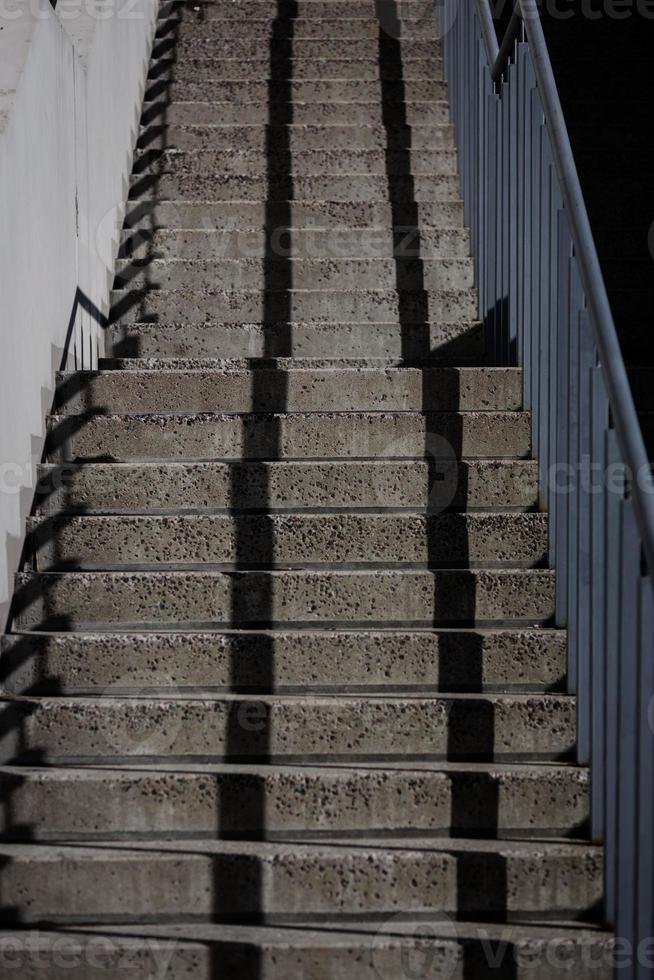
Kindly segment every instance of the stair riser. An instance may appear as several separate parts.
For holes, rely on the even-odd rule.
[[[176,326],[138,324],[112,328],[109,349],[117,356],[163,358],[186,357],[215,357],[218,351],[222,357],[254,357],[294,355],[301,357],[315,357],[333,358],[336,351],[340,357],[364,358],[369,357],[422,358],[428,355],[437,360],[443,359],[451,363],[480,363],[484,348],[482,324],[463,322],[417,324],[400,327],[391,323],[303,324],[268,324],[264,330],[261,324],[180,324]]]
[[[477,301],[473,289],[417,291],[399,293],[395,290],[296,290],[286,289],[264,292],[260,290],[133,290],[112,290],[111,297],[111,319],[113,323],[129,323],[155,319],[192,324],[211,320],[227,323],[256,323],[261,321],[330,323],[336,320],[359,323],[409,323],[420,324],[440,319],[447,321],[469,321],[477,319]]]
[[[270,200],[276,202],[286,201],[292,198],[361,203],[388,201],[389,195],[396,203],[396,209],[406,212],[398,218],[404,224],[412,224],[412,209],[415,202],[451,202],[459,200],[460,192],[458,177],[446,174],[420,175],[414,178],[396,175],[389,177],[382,173],[369,174],[356,171],[344,174],[304,175],[294,177],[283,175],[268,180],[264,174],[253,175],[202,173],[192,172],[181,176],[165,173],[160,176],[135,176],[131,178],[131,199],[140,201],[179,200],[219,202],[233,200],[253,201]]]
[[[257,860],[251,853],[219,855],[175,851],[163,856],[147,845],[126,852],[62,849],[58,852],[57,875],[50,874],[52,859],[35,852],[28,858],[10,860],[3,865],[2,906],[12,906],[12,922],[63,921],[83,922],[193,919],[218,921],[260,916],[306,922],[325,916],[439,913],[466,915],[499,914],[507,918],[575,918],[601,901],[602,867],[598,850],[561,855],[544,862],[540,854],[510,855],[505,859],[506,882],[497,879],[497,855],[404,851],[351,851],[346,858],[347,876],[344,881],[344,857],[339,851],[295,849]]]
[[[323,980],[327,977],[342,980],[375,980],[405,976],[407,964],[429,962],[430,980],[482,980],[495,960],[496,941],[489,942],[487,926],[481,928],[481,939],[456,942],[456,929],[445,923],[443,939],[430,932],[431,925],[408,927],[408,937],[382,935],[375,926],[369,935],[354,934],[352,928],[341,934],[292,930],[287,934],[243,927],[236,937],[223,937],[226,927],[218,927],[211,939],[168,939],[170,927],[147,927],[148,937],[136,926],[132,936],[111,930],[93,929],[90,938],[79,933],[38,931],[38,940],[26,945],[24,932],[0,934],[0,956],[5,949],[12,966],[20,970],[21,980],[42,980],[44,962],[48,966],[48,980],[104,980],[128,969],[130,980],[152,980],[165,963],[165,980],[216,980],[216,962],[220,962],[220,980],[254,980],[259,974],[269,980]],[[562,933],[546,939],[529,936],[518,939],[511,928],[511,945],[505,945],[502,959],[511,980],[552,980],[552,966],[561,960]],[[604,933],[579,932],[577,928],[565,931],[565,969],[573,971],[576,980],[611,980],[615,955],[612,949],[613,938]],[[502,932],[499,943],[507,942]]]
[[[302,125],[368,125],[381,126],[383,121],[390,126],[416,125],[421,126],[450,124],[447,102],[411,102],[404,104],[391,104],[382,112],[380,101],[346,103],[296,103],[287,107],[279,102],[275,120],[271,118],[270,106],[267,101],[249,103],[245,112],[243,105],[226,102],[171,102],[161,99],[155,102],[144,104],[142,125],[181,125],[284,126],[292,123]],[[295,195],[329,200],[329,195],[324,192],[316,195]]]
[[[22,828],[30,826],[30,840],[86,840],[128,837],[147,838],[154,835],[244,837],[264,834],[269,839],[288,834],[354,833],[359,834],[413,832],[450,836],[467,834],[482,837],[523,836],[527,833],[559,838],[571,835],[588,820],[589,780],[572,770],[544,770],[540,780],[532,768],[525,777],[488,772],[355,771],[283,769],[273,774],[262,767],[251,771],[135,772],[29,776],[22,780],[9,769],[0,774],[0,788],[5,798],[11,798],[11,814],[0,817],[0,833],[6,838],[20,839]]]
[[[176,40],[172,33],[156,42],[153,53],[154,58],[169,57],[174,49],[179,58],[194,57],[226,57],[257,61],[270,56],[271,38],[266,24],[264,37],[243,37],[235,39],[231,31],[221,30],[217,24],[212,37],[203,31],[183,34]],[[313,39],[308,37],[293,39],[284,36],[276,43],[271,65],[277,65],[276,71],[286,71],[291,58],[312,60],[316,58],[333,59],[379,58],[380,48],[380,35],[378,30],[373,36],[360,38],[352,37],[344,26],[339,33]],[[406,65],[415,59],[429,59],[440,55],[439,45],[434,38],[402,36],[400,57]],[[384,32],[382,42],[386,48],[395,49],[391,35]],[[249,23],[245,29],[249,34],[251,27]]]
[[[16,581],[21,594],[14,628],[31,630],[52,623],[69,628],[87,628],[93,624],[128,628],[148,627],[256,625],[274,623],[279,625],[346,624],[352,625],[397,624],[421,626],[445,624],[537,624],[551,621],[554,610],[554,578],[550,571],[399,571],[235,573],[180,572],[134,573],[78,573],[31,578],[20,575]]]
[[[404,66],[388,64],[380,66],[378,57],[358,58],[328,58],[316,59],[293,57],[286,61],[287,72],[292,80],[317,79],[352,79],[376,83],[381,79],[391,82],[420,80],[443,81],[443,63],[437,55],[422,60],[416,60]],[[149,75],[150,82],[173,77],[178,80],[196,80],[201,77],[230,80],[268,80],[277,69],[264,49],[257,60],[243,60],[236,58],[212,58],[209,52],[203,57],[186,58],[181,61],[171,57],[163,57],[153,63]]]
[[[169,695],[175,690],[233,690],[299,692],[383,690],[391,692],[429,687],[432,691],[501,690],[543,691],[561,689],[566,667],[565,635],[560,632],[539,630],[445,631],[328,632],[324,631],[253,633],[66,634],[40,637],[29,634],[4,639],[3,652],[3,684],[12,693],[100,694],[104,691],[135,694],[145,689]]]
[[[290,226],[303,229],[360,229],[373,228],[390,229],[394,223],[405,234],[419,223],[420,227],[442,231],[446,229],[462,229],[463,215],[461,202],[423,202],[395,215],[387,201],[358,203],[348,202],[294,200],[286,202],[271,203],[235,201],[198,203],[149,201],[131,204],[128,208],[126,227],[130,232],[141,229],[150,234],[153,228],[186,229],[226,232],[247,230],[258,231],[267,223],[281,229]]]
[[[528,457],[530,448],[530,422],[527,414],[482,412],[457,415],[444,413],[421,416],[408,414],[332,415],[319,414],[269,417],[199,416],[94,416],[81,420],[52,417],[49,422],[49,457],[51,462],[63,462],[76,459],[128,461],[132,460],[291,459],[422,458],[426,455],[452,462],[456,456],[496,458]]]
[[[215,261],[225,259],[262,259],[271,251],[278,256],[292,255],[295,260],[309,259],[315,260],[356,258],[370,260],[388,260],[395,255],[397,270],[404,271],[408,262],[416,257],[423,259],[465,258],[469,256],[469,237],[463,230],[419,232],[409,229],[394,234],[390,227],[375,229],[341,229],[293,231],[278,229],[268,239],[264,232],[244,231],[223,232],[211,229],[185,232],[163,230],[151,232],[135,230],[127,233],[121,249],[121,257],[138,260],[155,259],[170,259],[192,261]]]
[[[565,696],[533,695],[470,699],[422,698],[296,698],[266,702],[260,699],[203,700],[123,699],[107,697],[93,701],[59,699],[0,705],[5,736],[0,738],[1,757],[8,763],[37,751],[48,763],[98,763],[105,761],[165,759],[195,761],[229,759],[262,759],[277,761],[344,760],[457,759],[509,761],[538,761],[570,758],[575,746],[575,709],[573,700]]]
[[[321,80],[294,78],[280,78],[274,73],[274,65],[262,79],[234,80],[207,76],[190,79],[161,78],[149,83],[145,97],[147,101],[155,101],[161,98],[186,102],[259,102],[271,104],[297,102],[301,103],[358,102],[416,102],[447,99],[447,83],[435,79],[371,80],[333,78]]]
[[[337,510],[342,508],[443,509],[450,507],[472,510],[519,510],[536,508],[537,500],[537,465],[531,461],[490,462],[470,461],[459,464],[455,474],[447,467],[448,479],[431,482],[430,467],[422,461],[388,462],[369,462],[193,464],[98,464],[40,468],[37,500],[39,513],[47,516],[70,512],[117,514],[174,513],[230,510],[234,493],[238,494],[239,510],[261,509],[270,511]]]
[[[171,21],[178,18],[184,23],[202,18],[206,21],[224,20],[226,29],[233,30],[232,21],[286,18],[295,19],[328,19],[339,20],[355,18],[377,19],[379,13],[373,0],[302,0],[240,0],[230,3],[216,3],[208,2],[194,5],[193,10],[179,6],[162,10],[162,18],[167,15]],[[434,16],[433,6],[423,0],[395,0],[392,9],[394,16],[410,20]]]
[[[461,369],[457,371],[442,369],[341,369],[281,370],[258,368],[254,371],[106,371],[96,374],[58,374],[57,409],[63,415],[97,410],[106,413],[146,413],[372,411],[467,411],[471,410],[518,411],[522,408],[522,377],[520,371],[509,369]]]
[[[339,258],[286,260],[278,255],[269,261],[243,258],[203,262],[147,260],[142,264],[120,259],[117,264],[115,290],[127,289],[246,290],[251,293],[256,288],[272,291],[309,290],[333,290],[357,292],[363,290],[393,290],[399,278],[403,290],[459,290],[472,289],[474,282],[472,259],[446,259],[426,260],[409,258],[389,259],[347,259]]]
[[[247,567],[337,565],[424,565],[432,567],[468,567],[536,566],[544,563],[547,556],[547,521],[545,515],[464,515],[452,513],[435,517],[380,515],[296,515],[285,517],[144,517],[28,519],[28,542],[40,571],[64,565],[83,568],[127,568],[131,566],[192,566],[206,564]]]
[[[283,56],[279,50],[288,47],[290,54],[303,40],[317,40],[329,42],[342,37],[348,40],[368,40],[379,46],[381,30],[385,36],[410,44],[414,39],[423,43],[431,40],[433,53],[440,53],[439,39],[434,16],[428,16],[390,22],[383,25],[371,18],[364,19],[349,15],[345,17],[334,16],[326,18],[300,16],[283,21],[273,18],[199,18],[190,11],[188,16],[164,19],[159,22],[155,45],[155,53],[179,32],[179,43],[176,49],[188,49],[195,40],[201,45],[215,44],[218,49],[237,37],[259,42],[257,56],[268,54],[279,61]]]
[[[448,125],[404,127],[388,131],[381,126],[332,126],[328,127],[292,125],[272,128],[267,132],[256,126],[152,126],[142,131],[138,145],[140,150],[175,150],[183,152],[206,150],[220,151],[239,150],[266,153],[269,141],[278,143],[282,139],[294,158],[301,152],[321,150],[346,151],[353,149],[385,152],[390,144],[395,151],[453,150],[452,128]]]
[[[291,153],[285,139],[280,138],[269,151],[224,151],[204,150],[188,152],[172,151],[168,152],[146,151],[137,157],[134,173],[142,180],[149,176],[158,179],[163,176],[192,179],[208,175],[220,180],[233,176],[264,178],[277,181],[308,176],[365,174],[374,175],[451,175],[456,173],[456,156],[453,150],[411,150],[402,148],[385,153],[383,149],[315,150],[298,150]]]

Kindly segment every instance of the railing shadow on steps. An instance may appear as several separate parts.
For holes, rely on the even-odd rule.
[[[487,346],[496,363],[523,366],[524,407],[531,412],[533,450],[540,463],[539,504],[550,513],[550,560],[557,573],[556,622],[568,630],[568,689],[578,697],[578,761],[592,769],[592,836],[605,845],[605,920],[632,955],[632,965],[619,975],[639,978],[649,974],[641,952],[654,934],[654,589],[654,495],[650,467],[624,365],[535,0],[518,0],[500,51],[488,0],[442,0],[444,62],[460,164],[466,223],[471,229],[481,319],[485,322]]]

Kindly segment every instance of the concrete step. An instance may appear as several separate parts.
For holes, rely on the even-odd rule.
[[[78,376],[88,380],[103,374],[121,372],[146,372],[150,374],[163,372],[184,374],[194,372],[213,374],[217,372],[246,373],[258,376],[259,372],[267,373],[320,372],[380,372],[417,371],[436,376],[441,372],[445,378],[448,372],[461,374],[461,378],[466,378],[468,372],[518,371],[520,369],[491,367],[434,362],[430,353],[424,357],[341,357],[334,351],[333,356],[315,357],[222,357],[218,356],[208,357],[99,357],[97,370],[86,372],[58,372],[61,377],[71,378]],[[447,381],[441,390],[455,390]]]
[[[472,258],[438,258],[434,259],[412,258],[287,258],[273,254],[270,259],[248,258],[229,259],[225,258],[196,260],[173,259],[117,260],[116,266],[115,291],[152,289],[173,290],[246,290],[251,294],[255,289],[274,291],[328,290],[354,293],[365,290],[392,291],[399,282],[403,291],[420,290],[471,290],[475,282]]]
[[[362,202],[317,200],[311,201],[296,199],[282,202],[246,201],[201,202],[195,203],[178,199],[170,202],[156,201],[132,202],[128,204],[124,234],[136,231],[150,233],[160,228],[206,230],[224,232],[248,230],[259,232],[268,224],[282,230],[291,226],[296,229],[380,229],[385,231],[395,226],[398,231],[406,233],[419,225],[421,233],[463,228],[462,202],[458,200],[447,202],[419,202],[406,207],[392,207],[388,200]],[[230,127],[195,127],[200,131],[209,132],[225,131],[229,137]]]
[[[189,288],[112,290],[110,317],[112,323],[130,323],[165,319],[188,324],[215,321],[226,323],[289,322],[329,323],[338,320],[342,322],[369,323],[389,322],[423,324],[440,319],[451,322],[475,320],[477,315],[477,298],[474,288],[411,289],[407,290],[362,288],[358,290],[320,289],[224,289],[213,287],[200,290]]]
[[[1,768],[0,790],[12,807],[0,813],[0,834],[4,840],[27,838],[42,841],[88,840],[116,838],[147,839],[152,836],[286,839],[308,835],[395,834],[420,833],[431,836],[506,838],[533,835],[552,838],[578,837],[589,817],[589,776],[586,770],[563,765],[501,765],[473,763],[411,764],[405,768],[391,762],[386,769],[351,764],[348,768],[219,764],[172,768],[162,763],[145,771],[139,768]]]
[[[306,40],[318,40],[329,42],[341,38],[351,40],[369,40],[379,46],[383,24],[373,16],[359,17],[351,15],[343,17],[337,15],[323,18],[299,16],[284,18],[219,18],[201,17],[189,9],[184,16],[159,19],[155,46],[155,54],[165,39],[179,37],[174,49],[183,51],[191,46],[190,41],[195,40],[202,46],[215,44],[219,49],[235,38],[259,41],[259,49],[268,47],[273,59],[281,60],[280,47],[292,53],[296,46]],[[434,50],[440,52],[440,44],[434,15],[427,17],[396,20],[393,26],[393,38],[405,42],[416,40],[432,42]]]
[[[130,178],[130,200],[140,200],[237,201],[286,201],[293,198],[362,203],[393,200],[398,208],[403,205],[406,212],[414,202],[456,202],[460,196],[459,181],[453,170],[448,173],[422,174],[415,177],[366,172],[362,164],[361,169],[343,173],[325,174],[275,175],[270,179],[262,172],[251,174],[203,172],[199,171],[164,173],[160,175],[135,175]]]
[[[550,570],[517,569],[509,570],[422,570],[326,571],[222,572],[206,571],[21,573],[17,576],[14,630],[109,628],[114,629],[196,627],[287,625],[409,626],[460,625],[534,625],[550,623],[554,613],[554,575]]]
[[[407,126],[432,126],[450,123],[448,104],[444,101],[420,101],[388,103],[382,108],[380,100],[369,101],[320,103],[277,103],[273,120],[268,102],[239,103],[212,101],[197,102],[160,99],[154,102],[144,103],[141,125],[223,125],[241,126],[246,122],[250,126],[286,125],[292,123],[299,125],[387,125],[392,128]],[[321,195],[303,195],[309,197],[330,198],[324,191]]]
[[[602,856],[599,848],[568,843],[496,842],[454,840],[436,841],[417,838],[409,842],[360,840],[354,844],[231,842],[171,842],[158,840],[102,846],[3,844],[0,849],[3,872],[0,894],[5,921],[17,922],[171,922],[177,919],[311,923],[333,915],[345,923],[357,914],[384,917],[400,913],[502,918],[509,921],[586,919],[599,913],[602,893]]]
[[[456,457],[491,458],[524,458],[530,455],[530,419],[528,413],[488,412],[454,413],[321,413],[273,415],[220,415],[204,414],[181,416],[155,415],[97,415],[63,418],[51,415],[48,420],[48,458],[50,462],[82,461],[99,462],[271,459],[320,459],[431,458],[451,463]]]
[[[291,153],[286,140],[271,141],[270,150],[214,149],[185,151],[169,150],[146,150],[137,154],[133,173],[144,179],[147,175],[158,179],[164,176],[191,178],[207,174],[221,178],[229,176],[264,177],[268,180],[319,175],[365,174],[374,175],[451,175],[456,173],[456,155],[453,149],[423,149],[393,148],[389,151],[351,146],[346,149],[300,149]]]
[[[374,980],[404,977],[406,965],[429,958],[429,980],[514,980],[554,980],[573,971],[577,980],[611,980],[616,957],[613,935],[592,927],[527,925],[461,922],[438,915],[426,921],[411,921],[394,916],[385,923],[352,920],[346,927],[324,921],[318,929],[168,923],[164,925],[59,927],[54,931],[41,927],[35,932],[0,930],[0,955],[14,963],[25,980],[38,980],[47,962],[49,980],[104,980],[128,968],[130,980],[151,980],[164,963],[166,980],[216,980],[216,962],[220,964],[220,980],[288,980],[323,980],[327,977],[343,980]]]
[[[566,631],[541,629],[446,630],[312,631],[151,632],[147,633],[27,633],[2,637],[1,671],[4,689],[13,694],[123,695],[209,691],[302,693],[384,691],[391,693],[417,691],[445,692],[462,691],[514,692],[562,690],[566,667]]]
[[[575,744],[575,703],[569,696],[556,694],[356,695],[273,695],[188,695],[115,697],[109,692],[98,698],[79,697],[27,698],[1,702],[0,758],[6,762],[28,760],[62,764],[97,764],[124,760],[201,762],[219,759],[281,761],[375,760],[388,765],[394,760],[550,761],[571,758]]]
[[[112,370],[93,373],[80,372],[58,373],[56,403],[59,414],[76,414],[81,412],[186,414],[207,412],[246,413],[333,411],[519,411],[522,406],[522,372],[517,368],[410,368],[340,367],[336,360],[331,368],[290,368],[258,367],[253,370],[234,369],[181,371],[165,369],[166,361],[154,370]]]
[[[188,5],[193,8],[193,16],[209,19],[243,19],[246,15],[254,20],[270,16],[285,20],[300,17],[369,17],[378,18],[380,12],[375,0],[221,0],[217,3],[212,0],[200,0],[200,3]],[[394,0],[392,10],[394,16],[413,19],[424,16],[433,16],[433,7],[425,0]],[[178,0],[168,4],[160,12],[160,16],[183,16],[183,9],[189,0]]]
[[[174,4],[170,10],[164,8],[161,14],[162,19],[168,17],[172,22],[177,18],[184,27],[190,21],[208,22],[218,20],[225,22],[225,30],[233,30],[233,20],[240,21],[274,20],[323,19],[342,20],[350,18],[365,18],[376,20],[379,15],[373,0],[241,0],[227,1],[216,3],[204,2],[187,7],[182,4]],[[393,14],[399,18],[413,20],[425,17],[434,18],[433,6],[423,0],[396,0],[393,5]]]
[[[52,517],[58,513],[136,514],[151,513],[217,512],[235,509],[234,496],[239,510],[298,511],[380,508],[444,510],[450,506],[470,510],[527,510],[537,507],[537,462],[530,460],[467,460],[435,469],[441,478],[434,479],[434,465],[419,459],[402,461],[381,459],[372,461],[192,463],[126,464],[41,465],[38,472],[37,503],[39,514]]]
[[[288,126],[266,127],[242,125],[228,126],[148,126],[139,135],[138,147],[141,151],[149,149],[187,151],[210,150],[223,151],[232,149],[265,153],[269,146],[280,145],[283,140],[288,152],[295,154],[301,151],[316,150],[348,150],[353,148],[386,151],[390,145],[396,152],[409,147],[415,150],[453,150],[453,133],[450,125],[421,126],[387,129],[380,125],[333,125],[325,126],[292,124]]]
[[[169,259],[196,261],[228,259],[264,259],[270,252],[284,262],[284,256],[291,256],[295,259],[324,259],[364,258],[370,260],[395,258],[396,275],[406,267],[398,262],[406,263],[410,259],[444,259],[467,258],[470,254],[469,234],[463,229],[449,229],[445,230],[409,228],[393,232],[390,226],[385,228],[277,229],[272,232],[241,230],[226,231],[210,228],[184,231],[163,229],[151,231],[130,229],[124,233],[120,253],[121,258],[142,260]]]
[[[483,363],[484,341],[482,324],[472,321],[441,321],[417,323],[348,323],[254,322],[243,324],[226,322],[178,323],[163,320],[155,323],[136,322],[115,325],[108,330],[108,352],[123,358],[155,358],[160,359],[233,357],[239,358],[293,355],[299,357],[313,356],[333,359],[336,352],[340,358],[399,358],[409,362],[413,360],[471,364]]]
[[[316,38],[304,37],[293,39],[286,33],[275,39],[275,48],[271,55],[271,37],[267,27],[265,37],[251,36],[254,22],[245,24],[242,35],[235,38],[233,24],[226,30],[217,25],[210,31],[204,29],[204,25],[196,31],[183,30],[177,38],[172,33],[157,40],[153,49],[153,58],[169,57],[173,50],[179,58],[194,57],[226,57],[258,61],[264,52],[269,56],[272,64],[282,65],[281,71],[286,71],[290,58],[313,60],[317,58],[325,59],[342,58],[350,60],[360,58],[380,58],[380,42],[385,56],[388,52],[392,57],[384,59],[397,65],[440,55],[440,48],[435,38],[407,35],[403,36],[398,50],[396,39],[387,34],[380,40],[379,28],[372,36],[354,38],[344,25],[337,35],[332,24],[328,29],[331,33]]]
[[[380,78],[389,82],[411,81],[421,79],[439,81],[443,80],[443,62],[438,55],[434,54],[428,58],[411,60],[406,64],[379,63],[379,57],[357,58],[336,57],[332,58],[302,58],[294,56],[284,60],[284,73],[292,79],[358,79],[362,81],[377,82]],[[262,50],[256,59],[245,60],[229,57],[222,58],[212,57],[208,51],[204,57],[186,57],[181,60],[174,57],[174,52],[168,57],[164,56],[152,62],[148,78],[150,82],[165,78],[173,77],[179,80],[196,80],[200,78],[235,80],[266,80],[279,75],[274,62],[267,51]]]
[[[252,78],[245,80],[218,78],[207,75],[192,78],[162,77],[150,82],[145,94],[146,102],[165,98],[174,101],[199,102],[230,102],[243,103],[266,102],[272,107],[278,102],[285,103],[374,102],[378,100],[388,103],[440,100],[447,99],[447,84],[434,78],[391,80],[371,80],[331,78],[319,79],[290,77],[281,79],[270,71],[261,78]]]
[[[395,566],[458,567],[531,567],[545,565],[549,538],[546,514],[472,514],[451,512],[429,517],[413,514],[304,514],[282,515],[77,516],[27,519],[27,548],[41,571],[65,567],[91,569],[116,569],[136,567],[195,567],[204,565],[246,568],[340,566],[346,567]]]

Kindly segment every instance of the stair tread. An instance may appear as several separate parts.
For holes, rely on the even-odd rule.
[[[521,856],[536,853],[576,857],[583,861],[600,857],[603,848],[592,844],[561,841],[498,841],[479,839],[410,838],[405,841],[390,837],[384,840],[360,838],[354,843],[350,840],[323,842],[293,842],[289,844],[273,842],[218,840],[185,841],[181,848],[179,841],[155,840],[144,843],[135,841],[105,842],[99,841],[82,850],[66,844],[34,847],[29,844],[11,844],[0,841],[0,856],[5,858],[33,856],[36,852],[46,861],[56,858],[58,854],[66,854],[78,861],[88,862],[99,856],[119,861],[130,859],[131,854],[145,852],[159,859],[176,858],[181,852],[189,857],[217,854],[253,854],[271,861],[277,855],[287,855],[298,860],[304,851],[336,855],[345,852],[378,852],[380,856],[399,852],[450,853],[454,854],[472,852]]]
[[[109,357],[100,360],[97,372],[81,372],[82,378],[105,372],[134,372],[146,375],[156,371],[163,371],[175,374],[189,374],[193,376],[209,373],[221,374],[235,372],[246,374],[259,369],[273,369],[285,372],[311,372],[315,371],[352,372],[386,372],[396,369],[414,369],[436,373],[441,369],[445,374],[459,372],[463,375],[466,370],[481,372],[493,370],[471,366],[434,365],[428,357],[422,358],[360,357],[360,358],[336,355],[332,358],[292,357],[229,358],[213,357],[183,358],[177,357]],[[61,378],[72,377],[75,372],[61,372]]]
[[[490,921],[481,923],[438,918],[424,919],[407,917],[394,918],[385,924],[364,919],[352,919],[345,929],[339,919],[323,920],[319,928],[306,928],[263,925],[255,927],[234,924],[212,923],[170,922],[165,925],[150,922],[139,925],[121,924],[119,929],[100,929],[98,934],[118,944],[158,939],[163,944],[186,942],[194,944],[221,942],[269,945],[273,948],[301,947],[306,944],[312,947],[350,946],[359,943],[368,947],[372,937],[387,937],[395,941],[398,937],[435,939],[442,938],[446,943],[470,938],[482,941],[506,941],[506,924]],[[577,923],[573,922],[551,923],[532,921],[527,924],[511,923],[511,941],[529,943],[551,940],[557,950],[562,942],[587,942],[607,944],[607,956],[614,940],[612,933],[591,922]],[[44,940],[51,939],[55,945],[68,936],[82,939],[98,930],[97,926],[80,923],[74,926],[61,926],[52,933],[45,926],[39,931]],[[25,932],[0,929],[0,938],[22,938]]]
[[[458,692],[453,693],[405,692],[397,695],[376,691],[349,693],[312,694],[308,696],[301,694],[262,694],[256,692],[248,695],[246,700],[242,694],[229,692],[204,692],[200,695],[193,692],[179,691],[172,696],[156,695],[126,698],[123,694],[113,695],[106,693],[101,696],[46,696],[35,698],[21,697],[20,705],[27,705],[31,702],[38,708],[58,705],[80,708],[87,706],[107,707],[138,703],[148,705],[154,702],[172,704],[187,702],[200,705],[213,705],[223,703],[259,702],[263,704],[296,705],[304,701],[316,706],[335,706],[341,704],[348,706],[358,703],[368,703],[386,705],[413,704],[417,701],[426,704],[442,702],[482,702],[492,704],[527,704],[540,701],[544,704],[574,704],[574,695],[558,692],[516,692],[510,693]]]
[[[109,763],[99,763],[92,766],[35,766],[20,769],[20,778],[24,780],[101,782],[109,776],[118,780],[148,780],[153,776],[165,776],[201,777],[205,775],[254,775],[269,779],[292,775],[317,777],[338,776],[347,778],[387,773],[410,776],[413,772],[435,777],[491,775],[499,778],[536,780],[553,778],[567,780],[582,785],[590,783],[590,773],[573,763],[564,761],[538,763],[458,761],[416,761],[406,762],[390,759],[386,762],[362,762],[354,760],[345,764],[260,764],[207,762],[199,764],[176,762],[174,768],[162,761],[150,763],[146,772],[138,763],[125,762],[118,767]],[[16,766],[0,766],[0,774],[14,777],[18,775]]]

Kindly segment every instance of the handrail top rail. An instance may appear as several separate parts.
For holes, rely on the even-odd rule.
[[[495,27],[490,7],[489,0],[478,0],[478,7],[483,38],[488,60],[490,66],[494,66],[499,55],[499,49]]]
[[[531,52],[534,70],[552,146],[553,157],[569,219],[571,232],[582,283],[591,315],[590,319],[598,349],[614,424],[623,457],[631,478],[630,488],[645,557],[650,573],[654,574],[654,498],[649,459],[642,434],[589,219],[566,125],[536,0],[515,0],[518,19],[522,21]],[[502,76],[508,62],[503,44],[494,59],[489,58],[489,69],[493,78]],[[489,0],[476,0],[483,30],[491,14]],[[646,473],[650,491],[644,490],[639,481]],[[516,25],[513,16],[506,33],[515,32]],[[514,33],[509,48],[518,36]]]

